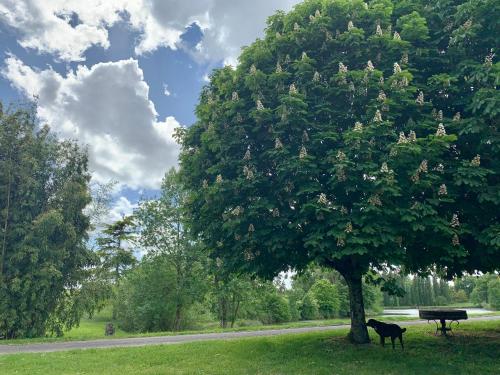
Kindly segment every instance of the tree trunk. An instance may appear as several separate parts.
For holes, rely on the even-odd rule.
[[[370,343],[370,340],[365,321],[365,315],[362,288],[362,281],[361,276],[345,275],[344,277],[348,286],[349,292],[351,323],[351,329],[348,337],[353,343],[360,344]]]
[[[182,310],[182,306],[179,304],[177,304],[176,309],[175,318],[174,329],[175,331],[179,331],[181,327]]]
[[[221,297],[220,300],[220,322],[221,328],[227,328],[227,301],[225,297]]]
[[[236,304],[236,306],[233,312],[231,323],[231,328],[233,328],[236,320],[239,309],[240,303],[239,299]]]

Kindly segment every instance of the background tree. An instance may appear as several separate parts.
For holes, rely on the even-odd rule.
[[[207,285],[203,283],[208,279],[203,265],[205,261],[199,245],[190,239],[186,231],[183,212],[184,203],[186,198],[186,193],[175,170],[171,169],[165,176],[162,183],[160,197],[156,199],[143,201],[135,213],[138,229],[138,241],[143,248],[152,254],[161,255],[173,268],[175,277],[174,292],[172,296],[175,306],[175,320],[174,327],[177,331],[181,328],[186,311],[192,306],[195,301],[202,298],[206,291]]]
[[[34,108],[19,108],[4,112],[0,111],[0,247],[0,336],[8,338],[41,336],[48,331],[61,333],[64,326],[69,327],[77,323],[80,315],[74,313],[80,305],[66,306],[65,301],[81,292],[80,283],[85,277],[85,268],[92,264],[92,253],[86,246],[89,218],[82,212],[90,200],[88,184],[90,179],[87,169],[87,153],[72,142],[60,141],[51,134],[47,126],[39,127],[36,120]]]
[[[101,260],[101,268],[115,284],[118,284],[123,272],[136,264],[137,260],[134,255],[134,251],[131,246],[134,238],[135,225],[133,216],[129,215],[111,224],[105,224],[100,236],[96,240],[98,247],[97,253]]]
[[[498,94],[496,90],[499,66],[491,49],[497,47],[494,10],[499,6],[496,1],[418,1],[380,0],[371,2],[310,0],[296,6],[288,15],[280,11],[269,19],[265,37],[243,50],[236,70],[228,67],[214,71],[197,108],[198,122],[180,134],[182,143],[181,166],[185,183],[191,192],[188,202],[192,229],[229,267],[270,277],[289,268],[302,269],[312,260],[339,271],[350,289],[351,339],[358,343],[368,342],[361,280],[371,267],[380,269],[389,264],[405,264],[409,271],[423,272],[432,264],[451,275],[465,271],[498,268],[500,242],[498,181],[499,171]]]

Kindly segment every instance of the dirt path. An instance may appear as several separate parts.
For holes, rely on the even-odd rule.
[[[141,346],[174,344],[199,341],[214,340],[224,340],[249,337],[256,337],[313,332],[337,330],[349,328],[349,325],[337,325],[333,326],[306,327],[249,331],[216,333],[206,333],[182,335],[147,337],[140,337],[116,339],[104,339],[84,341],[74,341],[47,343],[21,344],[11,345],[0,345],[0,355],[22,353],[33,353],[63,351],[72,350],[98,348],[132,347]],[[414,321],[408,321],[394,322],[402,326],[408,326],[422,324],[427,324],[427,321],[412,320]],[[500,320],[500,316],[483,316],[485,317],[470,318],[469,321]]]

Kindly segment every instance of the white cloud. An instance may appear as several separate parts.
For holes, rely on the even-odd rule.
[[[133,204],[125,196],[120,196],[114,203],[109,212],[107,216],[102,222],[108,223],[112,223],[122,219],[123,217],[131,215],[136,208],[139,207],[137,203]]]
[[[169,96],[171,96],[171,93],[168,88],[168,84],[163,84],[164,94],[164,95],[168,97]]]
[[[19,44],[25,48],[34,49],[42,53],[51,53],[61,60],[74,61],[82,60],[83,52],[93,45],[99,45],[105,48],[109,47],[108,33],[106,27],[120,19],[118,12],[127,0],[88,0],[82,1],[78,0],[0,0],[0,21],[18,30],[20,34]],[[81,23],[71,26],[70,21],[72,15],[77,15]]]
[[[151,52],[161,47],[177,48],[185,28],[194,22],[198,23],[203,31],[203,39],[194,52],[198,57],[214,61],[223,61],[234,64],[242,46],[247,45],[263,34],[266,19],[278,9],[288,10],[300,0],[297,0],[166,0],[0,0],[0,21],[18,30],[20,37],[19,43],[24,47],[55,55],[60,59],[70,61],[82,60],[84,52],[94,44],[107,48],[109,44],[107,29],[118,21],[127,19],[131,27],[140,34],[135,50],[138,55]],[[70,20],[76,15],[80,23],[72,26]]]
[[[149,88],[137,61],[132,59],[115,62],[95,64],[91,69],[81,65],[75,72],[68,72],[66,78],[51,69],[39,71],[30,68],[13,55],[6,59],[2,75],[11,81],[12,85],[29,97],[37,95],[39,104],[38,115],[63,137],[77,139],[81,142],[89,145],[91,166],[94,177],[99,181],[115,180],[132,188],[158,188],[165,171],[176,164],[180,146],[173,139],[174,130],[180,126],[174,117],[168,117],[163,121],[158,121],[154,105],[148,98]]]
[[[258,37],[263,36],[267,18],[276,12],[276,10],[290,10],[292,6],[300,2],[300,0],[254,0],[250,1],[244,0],[240,1],[228,0],[215,0],[208,12],[208,22],[206,26],[202,27],[204,34],[203,38],[197,49],[200,56],[206,59],[213,60],[222,60],[228,64],[236,65],[237,58],[239,55],[243,46],[251,44]]]

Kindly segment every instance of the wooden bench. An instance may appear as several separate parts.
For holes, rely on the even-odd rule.
[[[454,321],[459,325],[459,320],[464,320],[468,319],[466,310],[448,309],[444,310],[440,309],[430,309],[428,310],[419,310],[419,317],[428,321],[433,320],[436,324],[436,330],[435,334],[436,336],[440,330],[441,335],[447,336],[447,333],[452,331],[451,325]],[[446,326],[446,320],[450,321],[449,322],[448,326]],[[439,328],[438,320],[442,326]]]

